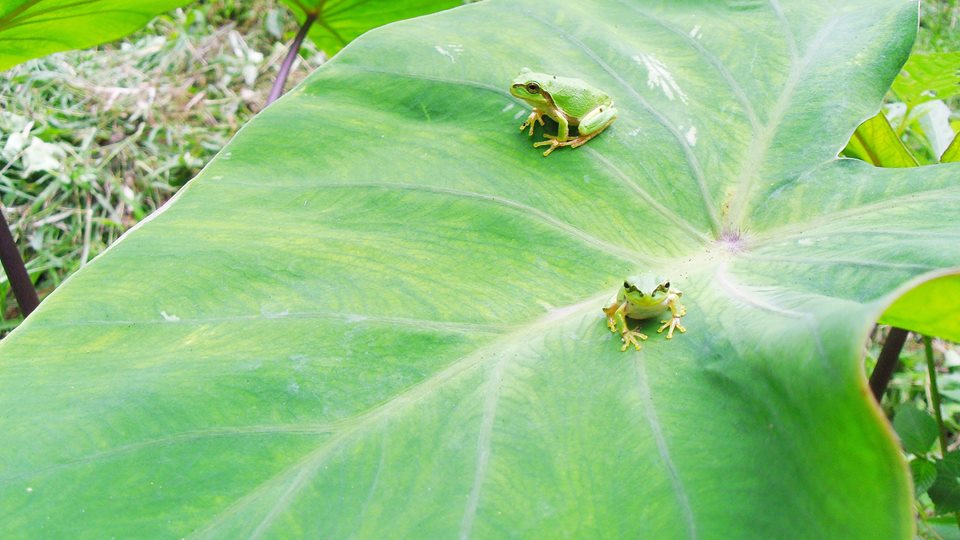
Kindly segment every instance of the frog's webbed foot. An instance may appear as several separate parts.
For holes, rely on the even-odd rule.
[[[648,339],[648,336],[638,331],[632,330],[626,330],[621,333],[621,339],[623,343],[621,350],[623,352],[627,350],[628,346],[633,345],[637,351],[641,350],[641,345],[638,339],[642,341]]]
[[[550,146],[543,154],[544,157],[548,156],[554,150],[559,147],[566,146],[571,146],[576,139],[569,139],[561,142],[556,136],[544,134],[546,140],[534,143],[533,147]]]
[[[536,123],[538,123],[542,126],[544,125],[543,114],[540,110],[534,109],[530,114],[527,119],[520,126],[519,130],[522,132],[529,127],[529,131],[528,135],[533,136]]]
[[[542,154],[546,157],[554,150],[559,147],[567,146],[574,148],[580,147],[599,133],[594,133],[586,136],[580,136],[562,141],[559,140],[556,136],[545,134],[546,140],[535,143],[533,147],[547,146],[551,146]]]
[[[661,320],[662,325],[660,327],[657,331],[658,333],[662,333],[665,329],[669,328],[666,338],[668,339],[672,339],[674,330],[678,330],[682,333],[686,333],[686,328],[680,324],[681,318],[682,315],[672,317],[668,320]]]

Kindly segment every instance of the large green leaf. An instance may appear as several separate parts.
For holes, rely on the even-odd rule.
[[[890,428],[866,388],[859,357],[870,326],[897,295],[960,262],[958,164],[885,170],[836,156],[858,124],[872,115],[911,48],[918,6],[903,0],[779,2],[490,1],[370,32],[259,116],[171,204],[69,280],[0,346],[0,488],[3,535],[261,537],[380,537],[910,538],[912,511],[907,468]],[[505,91],[510,79],[524,66],[587,80],[612,94],[621,115],[612,127],[580,149],[562,148],[546,159],[517,128],[529,110]],[[621,353],[599,310],[626,274],[647,269],[666,275],[685,292],[687,332],[667,342],[650,320],[644,350]]]
[[[60,51],[90,47],[122,37],[142,27],[156,15],[188,3],[187,0],[0,0],[0,70],[4,70],[24,61]]]
[[[296,15],[301,24],[310,13],[315,17],[315,21],[311,26],[309,33],[310,39],[322,50],[329,54],[335,53],[351,41],[368,30],[393,22],[432,13],[464,4],[464,0],[401,0],[379,1],[353,0],[282,0]],[[449,55],[457,52],[454,46],[447,44],[446,48],[453,48]],[[436,45],[442,49],[444,45]]]

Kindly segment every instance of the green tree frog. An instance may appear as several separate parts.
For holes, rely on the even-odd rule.
[[[618,325],[623,345],[620,351],[625,351],[631,344],[638,350],[642,349],[639,340],[647,340],[648,336],[638,331],[630,330],[626,322],[626,317],[634,319],[648,319],[670,310],[671,318],[667,320],[661,320],[662,326],[656,331],[660,333],[669,328],[666,338],[672,340],[674,329],[678,330],[682,333],[687,331],[679,322],[686,313],[685,308],[679,301],[683,291],[672,287],[669,281],[651,274],[644,274],[636,277],[628,277],[619,290],[611,299],[609,305],[603,308],[611,332],[618,333]]]
[[[556,136],[545,134],[546,140],[535,143],[533,147],[550,146],[542,155],[547,156],[555,149],[562,146],[579,147],[600,133],[613,123],[617,115],[613,100],[605,93],[581,80],[531,71],[525,68],[513,81],[510,90],[512,95],[523,100],[534,108],[526,121],[521,124],[520,131],[529,128],[529,135],[533,136],[536,123],[545,124],[542,118],[545,114],[558,123],[558,132]],[[577,127],[578,135],[571,137],[570,126]]]

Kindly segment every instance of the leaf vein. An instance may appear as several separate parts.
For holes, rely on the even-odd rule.
[[[834,18],[821,28],[802,59],[791,64],[790,72],[774,106],[760,132],[754,136],[753,144],[747,146],[747,156],[738,176],[730,211],[729,221],[732,225],[731,230],[742,229],[744,220],[747,214],[753,188],[760,166],[765,160],[770,149],[803,74],[839,19]]]
[[[698,538],[696,523],[689,498],[678,471],[671,457],[664,433],[655,410],[655,406],[648,383],[642,355],[635,355],[636,383],[642,406],[643,414],[649,426],[660,457],[667,471],[672,489],[684,519],[688,538],[694,539]]]
[[[653,14],[623,0],[616,0],[622,5],[632,10],[661,27],[677,35],[686,42],[717,71],[726,82],[742,106],[755,134],[760,130],[761,125],[754,108],[741,85],[720,59],[703,45],[703,43],[686,32]]]
[[[702,198],[702,202],[710,221],[714,234],[719,234],[720,223],[715,204],[706,182],[705,176],[698,158],[682,133],[661,113],[655,108],[592,49],[565,29],[538,17],[531,12],[523,10],[523,14],[562,35],[614,79],[631,94],[640,106],[653,116],[671,135],[681,147],[688,166],[693,174]]]
[[[502,196],[448,188],[411,184],[380,182],[364,182],[360,183],[339,183],[323,184],[318,188],[336,189],[364,187],[373,188],[406,190],[440,194],[478,200],[506,207],[535,218],[557,230],[564,232],[570,238],[576,240],[586,245],[616,256],[626,261],[635,262],[639,261],[649,264],[655,264],[656,260],[648,255],[602,240],[548,213],[529,205]]]
[[[484,388],[485,397],[483,407],[483,414],[477,442],[477,456],[474,476],[470,492],[466,502],[464,514],[461,523],[459,538],[464,540],[470,537],[479,503],[483,483],[487,473],[492,443],[492,432],[503,379],[504,364],[509,355],[503,352],[496,363]]]
[[[325,458],[341,445],[379,421],[416,404],[448,383],[499,357],[502,341],[508,344],[516,340],[516,336],[541,331],[543,327],[555,324],[558,319],[575,316],[585,311],[596,309],[596,304],[608,296],[604,293],[575,304],[557,308],[528,325],[456,360],[448,366],[383,403],[338,423],[344,425],[343,429],[324,442],[297,462],[264,481],[251,492],[216,515],[197,535],[210,533],[229,518],[237,514],[275,484],[283,481],[294,473],[290,483],[255,529],[250,538],[257,538],[265,534],[274,520],[291,502],[296,494],[319,469]]]

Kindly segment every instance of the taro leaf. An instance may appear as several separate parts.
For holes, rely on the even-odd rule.
[[[958,134],[940,157],[940,161],[945,163],[950,162],[956,162],[960,161],[960,132]]]
[[[668,3],[609,0],[489,1],[371,31],[256,118],[172,203],[62,285],[0,347],[0,509],[5,536],[27,530],[59,536],[325,537],[910,538],[912,513],[907,464],[863,377],[860,354],[873,321],[907,285],[960,262],[960,165],[883,169],[836,156],[858,124],[873,114],[912,46],[918,5],[907,1]],[[506,85],[523,66],[587,80],[613,95],[621,117],[605,132],[579,149],[562,148],[546,159],[517,128],[530,109],[509,96]],[[651,336],[641,351],[622,352],[599,310],[626,275],[643,269],[669,277],[685,294],[687,332],[667,341],[652,320],[640,325]]]
[[[313,14],[316,18],[309,31],[309,36],[318,48],[330,55],[334,54],[352,40],[370,29],[403,19],[407,19],[451,8],[463,4],[464,0],[395,0],[387,1],[343,0],[282,0],[295,14],[302,25],[308,14]],[[457,54],[456,44],[447,44],[447,55]],[[437,45],[437,51],[444,50],[444,45]]]
[[[914,106],[927,101],[937,99],[944,100],[960,94],[960,52],[935,52],[937,53],[915,54],[909,58],[898,77],[893,82],[892,89],[898,98],[910,106]]]
[[[960,333],[960,273],[947,271],[942,276],[927,280],[929,275],[920,278],[923,282],[906,284],[905,291],[880,317],[880,322],[930,336],[945,336],[957,342]],[[925,234],[925,231],[915,231],[918,236]]]
[[[156,15],[188,3],[188,0],[3,0],[0,3],[0,70],[4,70],[24,61],[60,51],[83,48],[118,39],[142,27]]]
[[[949,453],[941,460],[936,461],[937,475],[933,485],[928,488],[928,493],[935,505],[938,513],[954,512],[960,510],[960,452],[954,451]]]
[[[907,452],[917,455],[924,455],[930,448],[936,440],[938,435],[938,427],[936,421],[928,412],[919,410],[913,403],[905,403],[898,408],[893,420],[893,427],[900,438],[904,448]]]
[[[857,129],[844,150],[843,155],[860,159],[876,166],[885,167],[913,167],[918,166],[918,162],[909,151],[894,130],[882,111],[861,124]]]

